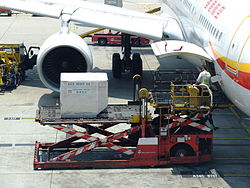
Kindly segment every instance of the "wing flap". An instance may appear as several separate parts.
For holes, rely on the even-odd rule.
[[[168,40],[166,41],[162,41],[151,44],[151,46],[155,55],[158,56],[162,56],[181,55],[189,55],[197,57],[203,59],[207,61],[212,62],[213,60],[204,49],[194,44],[182,41],[172,40]]]

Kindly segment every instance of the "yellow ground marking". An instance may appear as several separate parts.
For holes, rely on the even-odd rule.
[[[221,137],[217,137],[213,139],[218,140],[250,140],[250,138],[229,138]]]
[[[250,174],[223,174],[224,177],[250,177]]]
[[[250,158],[245,158],[233,157],[229,158],[231,157],[219,157],[217,158],[213,158],[216,160],[250,160]]]

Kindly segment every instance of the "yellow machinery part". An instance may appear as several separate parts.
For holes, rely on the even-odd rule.
[[[198,106],[200,105],[199,90],[197,87],[193,86],[188,86],[187,93],[188,91],[189,97],[189,105],[192,106]]]
[[[175,85],[172,83],[171,82],[170,88],[170,92],[171,98],[173,101],[173,107],[177,110],[194,110],[194,109],[202,107],[204,109],[210,109],[211,107],[211,94],[208,89],[208,88],[201,85]]]
[[[153,9],[146,12],[146,13],[151,14],[155,13],[161,10],[161,7],[160,7]]]
[[[21,62],[20,55],[21,46],[23,45],[9,44],[0,44],[0,85],[8,85],[8,82],[11,80],[9,76],[11,74],[16,74],[21,71],[21,65],[20,67]],[[4,83],[3,76],[5,76],[6,83]]]
[[[149,91],[145,88],[143,88],[139,90],[139,98],[141,98],[148,99],[149,97]]]
[[[133,115],[132,118],[132,123],[140,123],[140,115]],[[148,114],[147,117],[148,120],[152,119],[152,115],[150,114]]]
[[[97,28],[99,29],[95,29],[80,35],[78,35],[82,38],[84,38],[92,34],[105,30],[104,28]]]

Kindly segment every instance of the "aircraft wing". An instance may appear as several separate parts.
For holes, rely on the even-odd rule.
[[[167,20],[162,20],[159,16],[142,13],[113,6],[96,3],[92,3],[80,0],[15,0],[0,0],[0,7],[13,10],[55,18],[60,18],[62,14],[67,14],[71,16],[70,21],[80,22],[89,26],[106,28],[144,37],[149,39],[158,40],[162,39],[164,32],[164,30],[168,24]],[[173,19],[170,19],[169,26],[173,25]]]

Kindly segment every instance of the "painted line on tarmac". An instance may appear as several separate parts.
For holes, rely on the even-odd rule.
[[[250,136],[250,128],[247,124],[240,116],[237,112],[233,107],[228,108],[231,110],[231,111],[236,117],[240,122],[241,125]]]
[[[25,81],[40,81],[40,79],[25,79]]]
[[[212,144],[215,146],[248,146],[249,148],[250,144]]]
[[[13,144],[8,143],[4,144],[0,144],[0,147],[16,147],[29,146],[35,146],[35,144],[24,143],[22,144]]]
[[[223,174],[224,177],[250,177],[250,174]]]
[[[0,144],[0,147],[12,147],[12,144]]]
[[[19,146],[34,146],[36,144],[14,144],[12,145]]]
[[[218,128],[223,129],[244,129],[242,127],[238,127],[230,126],[223,126]]]
[[[37,118],[31,117],[24,117],[21,119],[32,119],[32,120]]]
[[[232,138],[220,137],[216,137],[213,139],[218,140],[250,140],[250,138]]]
[[[5,122],[7,120],[33,120],[36,118],[32,117],[4,117]]]
[[[248,158],[233,157],[218,157],[213,159],[218,160],[250,160],[250,158],[246,157]]]

